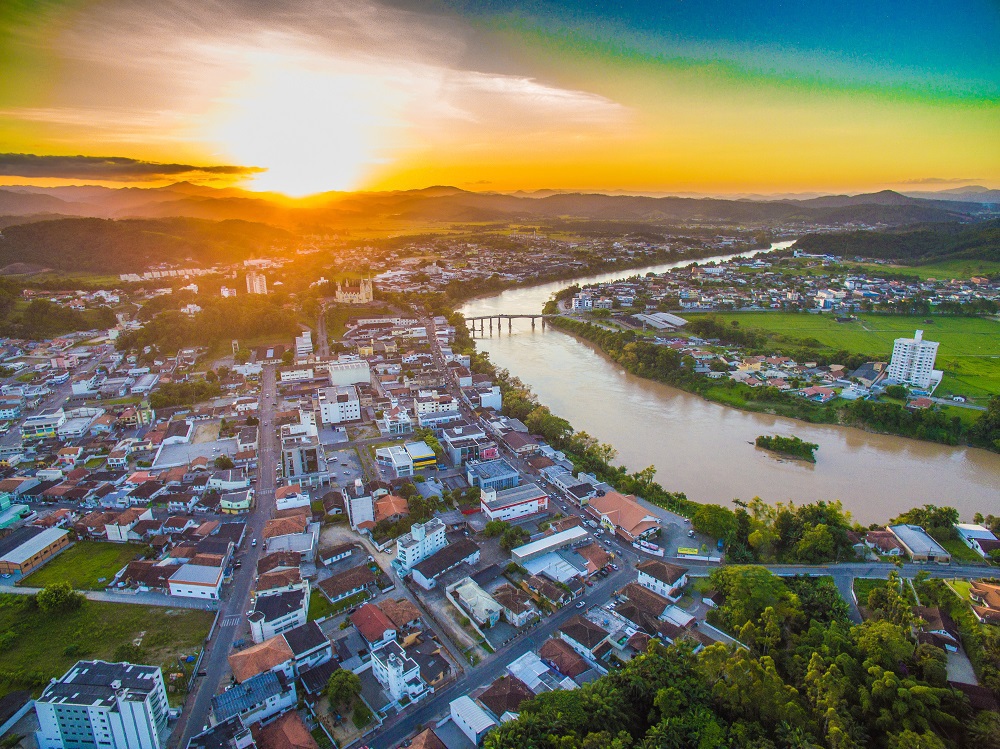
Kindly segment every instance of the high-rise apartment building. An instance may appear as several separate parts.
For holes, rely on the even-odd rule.
[[[887,375],[889,380],[922,388],[926,388],[930,386],[932,374],[939,343],[923,340],[923,330],[917,330],[913,338],[901,338],[895,339],[891,361],[888,368]]]
[[[265,276],[255,271],[249,271],[246,276],[247,292],[251,294],[258,294],[267,295],[267,284]]]

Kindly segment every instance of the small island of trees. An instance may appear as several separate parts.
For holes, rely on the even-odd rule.
[[[788,437],[761,435],[756,438],[755,445],[762,448],[794,458],[815,462],[815,452],[820,445],[814,443],[806,442],[795,436]]]

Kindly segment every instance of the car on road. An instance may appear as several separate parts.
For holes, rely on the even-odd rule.
[[[251,543],[251,547],[255,547],[259,544],[258,543],[257,539],[252,539]]]
[[[693,538],[695,537],[695,531],[693,530],[689,530],[687,533],[688,537]]]
[[[585,601],[580,601],[576,604],[576,608],[580,609],[584,608],[586,604]]]

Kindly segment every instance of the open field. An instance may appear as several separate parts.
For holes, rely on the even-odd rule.
[[[857,322],[837,323],[832,315],[817,315],[805,313],[768,312],[751,313],[716,313],[717,317],[728,322],[735,320],[743,327],[768,331],[776,344],[796,345],[809,340],[815,341],[821,349],[859,353],[885,362],[890,359],[894,338],[913,336],[915,329],[924,329],[926,339],[940,342],[936,368],[945,370],[945,377],[936,394],[942,396],[960,394],[980,399],[1000,392],[1000,322],[984,318],[860,315]],[[693,313],[685,315],[689,319],[696,319],[710,313]]]
[[[177,672],[177,657],[197,654],[215,616],[215,612],[86,601],[78,610],[63,614],[44,615],[35,608],[33,597],[0,593],[0,629],[3,645],[0,649],[0,695],[19,688],[31,689],[37,695],[51,677],[61,676],[76,661],[84,658],[114,660],[119,647],[138,644],[139,650],[129,654],[139,662],[164,665]]]
[[[916,276],[923,280],[929,279],[944,280],[966,280],[975,276],[988,276],[1000,272],[1000,263],[986,260],[948,260],[926,265],[913,266],[888,265],[873,263],[839,263],[845,267],[855,268],[869,272],[876,275],[880,273]]]
[[[77,590],[103,590],[117,572],[143,552],[143,547],[136,544],[119,544],[107,542],[81,541],[61,553],[40,569],[23,579],[22,584],[28,587],[44,587],[52,583],[67,581]],[[98,582],[103,577],[105,582]]]

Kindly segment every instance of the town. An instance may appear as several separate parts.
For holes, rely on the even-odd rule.
[[[687,518],[585,472],[523,422],[504,413],[504,383],[476,366],[473,341],[460,316],[429,313],[418,304],[372,314],[373,283],[364,281],[339,285],[329,302],[355,311],[331,342],[322,311],[315,326],[247,351],[236,339],[225,363],[209,369],[198,347],[150,360],[115,348],[115,337],[143,327],[137,318],[95,335],[84,333],[9,348],[0,488],[0,592],[45,606],[47,627],[99,607],[190,617],[193,635],[180,644],[142,624],[119,643],[69,644],[54,654],[65,670],[33,677],[4,670],[3,732],[31,736],[42,749],[61,747],[68,738],[115,747],[417,747],[472,749],[536,694],[579,688],[647,653],[651,640],[690,648],[747,647],[719,613],[728,589],[714,573],[726,559],[726,540]],[[836,567],[836,581],[852,621],[861,622],[870,607],[863,588],[895,574],[965,580],[964,599],[979,623],[1000,623],[1000,595],[987,566],[1000,549],[989,519],[948,527],[964,545],[959,559],[916,523],[852,532],[854,558]],[[928,396],[933,392],[935,342],[922,342],[920,331],[885,362],[855,371],[763,357],[734,357],[721,369],[711,341],[682,335],[657,341],[693,356],[699,373],[776,387],[802,380],[805,398],[827,398],[898,382]],[[572,310],[633,308],[637,299],[687,298],[702,273],[720,285],[742,276],[741,266],[721,264],[585,289],[562,302]],[[992,699],[974,675],[960,632],[945,610],[915,607],[917,635],[947,652],[949,683],[980,705]],[[760,277],[780,297],[844,315],[898,287],[852,274],[856,295],[828,277],[814,290],[785,288],[766,274]],[[644,306],[640,313],[595,318],[595,322],[665,335],[688,321]],[[264,268],[246,272],[247,293],[267,296]],[[986,282],[961,290],[995,300],[997,287]],[[767,565],[777,577],[795,577],[803,567]],[[11,647],[30,637],[11,621]],[[175,402],[182,386],[194,402]]]

